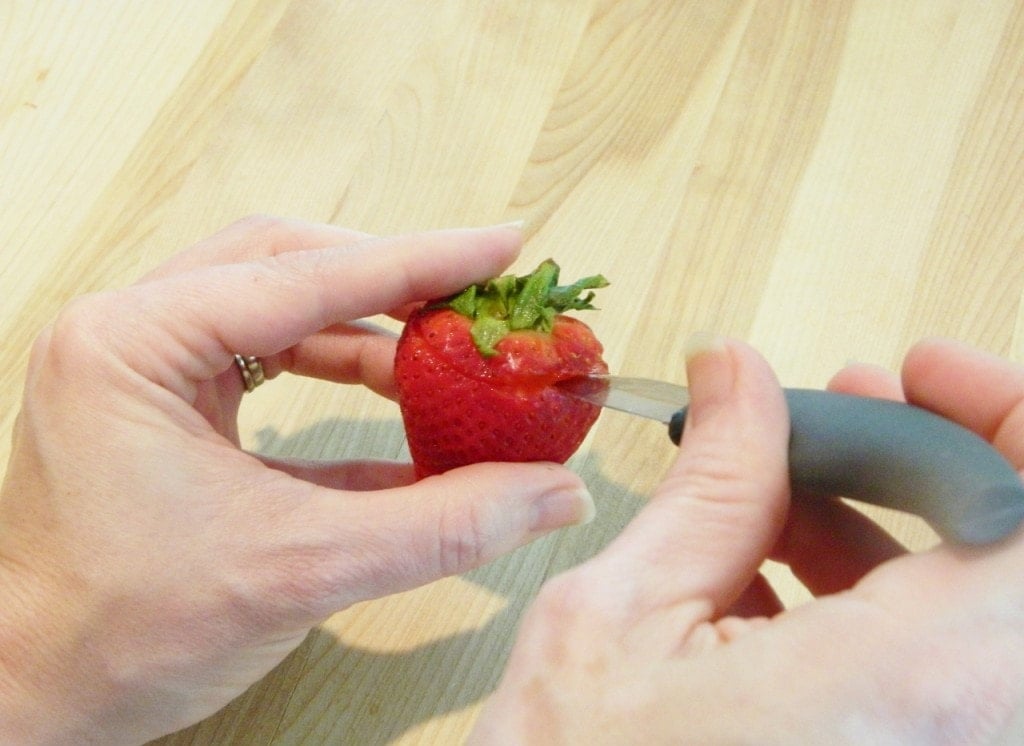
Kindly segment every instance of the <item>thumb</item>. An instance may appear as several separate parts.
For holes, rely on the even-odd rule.
[[[769,367],[755,351],[742,343],[701,337],[690,344],[687,367],[692,399],[678,458],[650,502],[605,553],[622,575],[631,577],[635,590],[634,602],[656,608],[698,600],[712,617],[725,611],[752,580],[783,526],[788,502],[787,450],[788,416],[782,392]]]
[[[376,492],[350,493],[329,492],[320,504],[322,524],[336,527],[335,545],[341,553],[335,559],[346,566],[337,568],[346,588],[334,588],[344,605],[417,587],[443,577],[469,571],[558,528],[587,522],[594,517],[594,500],[578,476],[561,465],[545,463],[490,463],[472,465],[424,479],[410,485]]]

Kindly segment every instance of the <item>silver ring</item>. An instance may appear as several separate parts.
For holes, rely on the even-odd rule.
[[[265,375],[263,367],[259,359],[254,356],[244,356],[236,354],[234,357],[235,362],[241,373],[246,392],[251,392],[265,381]]]

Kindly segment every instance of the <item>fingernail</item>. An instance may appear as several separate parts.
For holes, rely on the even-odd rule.
[[[592,521],[596,514],[596,508],[592,495],[585,487],[556,490],[543,495],[532,504],[529,525],[530,530],[536,532],[546,531],[566,526],[586,524]]]
[[[688,420],[692,421],[700,416],[700,412],[717,401],[725,401],[731,394],[734,382],[734,373],[732,363],[727,353],[726,341],[723,337],[706,332],[700,332],[691,336],[685,346],[687,377],[692,399],[691,411]]]
[[[725,349],[725,340],[720,336],[708,331],[699,331],[692,334],[685,343],[684,350],[685,357],[688,361],[708,352],[717,352]]]
[[[520,219],[500,224],[496,227],[512,228],[518,230],[522,230],[527,222],[523,219]]]

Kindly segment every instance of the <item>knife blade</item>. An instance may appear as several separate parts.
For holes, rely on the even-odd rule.
[[[689,404],[689,393],[686,387],[668,382],[652,379],[605,375],[571,378],[558,383],[558,389],[575,397],[603,407],[640,416],[669,424],[672,417]]]
[[[971,431],[926,409],[898,402],[809,389],[783,389],[790,416],[789,471],[792,487],[802,494],[843,497],[915,514],[927,521],[942,539],[969,544],[992,543],[1007,536],[1024,522],[1024,484],[1014,468],[989,443]],[[680,443],[690,394],[684,386],[650,379],[610,376],[572,378],[558,384],[560,390],[574,398],[668,424],[671,440]]]

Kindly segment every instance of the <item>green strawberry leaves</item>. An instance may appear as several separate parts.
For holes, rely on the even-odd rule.
[[[511,331],[528,330],[550,332],[556,315],[568,310],[586,310],[595,308],[591,302],[595,295],[591,290],[608,286],[608,281],[601,275],[586,277],[570,285],[562,286],[557,285],[560,269],[553,260],[549,259],[541,263],[534,272],[524,276],[507,275],[492,279],[485,283],[472,285],[455,295],[431,305],[431,307],[447,307],[473,320],[471,335],[479,352],[486,357],[498,354],[495,345]]]

